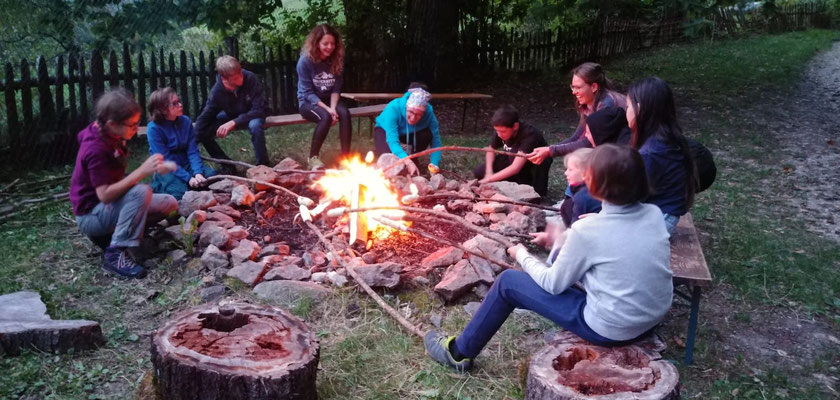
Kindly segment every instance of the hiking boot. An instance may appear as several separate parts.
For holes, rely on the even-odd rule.
[[[450,344],[455,340],[456,336],[445,336],[438,332],[432,330],[427,332],[424,338],[424,342],[426,353],[434,360],[444,365],[451,367],[461,374],[465,372],[472,367],[472,359],[466,358],[456,362],[449,349]]]
[[[308,168],[311,170],[323,169],[324,168],[324,164],[320,159],[318,156],[313,156],[308,159],[307,164],[308,162]]]
[[[145,269],[134,261],[128,253],[127,248],[113,247],[108,247],[105,252],[104,258],[103,269],[120,277],[127,278],[140,278],[144,277],[146,273]]]

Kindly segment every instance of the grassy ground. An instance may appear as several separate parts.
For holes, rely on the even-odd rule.
[[[774,118],[773,111],[757,111],[763,93],[792,91],[806,62],[838,36],[834,31],[811,31],[722,42],[674,46],[615,60],[605,66],[622,88],[641,76],[656,74],[669,81],[677,93],[681,120],[688,134],[704,142],[716,153],[719,171],[716,184],[698,197],[693,213],[703,237],[704,250],[716,283],[704,300],[695,366],[680,365],[686,320],[685,309],[677,306],[660,331],[670,346],[664,355],[679,365],[685,398],[809,399],[836,396],[829,384],[815,376],[838,377],[839,347],[816,343],[791,350],[788,339],[773,329],[794,321],[809,330],[837,335],[840,325],[840,246],[799,228],[794,211],[776,196],[786,185],[783,167],[785,154],[772,135],[762,129],[761,119]],[[19,357],[0,359],[0,399],[116,399],[132,397],[149,368],[148,335],[172,313],[198,303],[202,276],[194,264],[176,267],[164,263],[142,281],[123,282],[108,277],[98,269],[99,257],[77,233],[68,204],[58,204],[29,213],[0,227],[0,294],[23,289],[40,291],[53,318],[84,318],[102,321],[109,345],[99,351],[82,354],[54,355],[29,352]],[[478,359],[479,368],[464,377],[454,374],[424,358],[422,344],[408,336],[369,300],[347,288],[320,305],[305,301],[291,306],[322,338],[318,391],[324,399],[469,399],[522,398],[528,355],[543,345],[542,333],[552,326],[543,319],[527,314],[513,316]],[[458,332],[469,318],[459,306],[445,307],[426,290],[389,295],[387,300],[420,321],[439,313],[448,332]],[[307,151],[311,126],[270,129],[269,151],[278,159],[288,156],[301,160]],[[444,168],[466,175],[476,159],[472,155],[444,154]],[[246,133],[222,142],[234,156],[250,161],[250,145]],[[513,81],[526,96],[557,83],[544,78]],[[577,119],[565,111],[560,118],[540,125],[549,132],[566,131]],[[486,136],[450,135],[444,137],[445,144],[484,146]],[[772,337],[771,348],[786,350],[768,355],[756,346],[739,344],[739,336],[754,343]],[[373,147],[364,123],[353,144],[362,151]],[[555,164],[550,194],[559,195],[563,186],[560,162]],[[330,136],[324,152],[327,163],[336,156],[336,136]],[[252,300],[247,289],[235,287],[234,297]]]

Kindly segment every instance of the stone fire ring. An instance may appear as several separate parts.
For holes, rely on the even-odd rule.
[[[314,333],[304,322],[285,311],[276,308],[246,304],[233,304],[224,306],[204,306],[179,314],[154,333],[151,348],[156,387],[159,397],[167,399],[317,399],[315,384],[319,354],[319,344]]]

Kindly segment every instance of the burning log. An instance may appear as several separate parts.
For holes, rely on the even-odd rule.
[[[319,357],[319,345],[315,335],[307,325],[287,312],[274,308],[245,304],[219,306],[205,306],[181,314],[166,324],[155,333],[151,347],[157,393],[162,398],[169,400],[192,399],[317,399],[315,382]]]

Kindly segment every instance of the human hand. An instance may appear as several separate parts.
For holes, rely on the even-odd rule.
[[[409,174],[411,176],[419,175],[419,171],[416,165],[412,160],[408,159],[404,159],[403,162],[406,167]]]
[[[333,107],[327,107],[326,109],[329,114],[331,115],[332,121],[331,125],[333,126],[337,124],[339,120],[338,114],[337,113]]]
[[[198,187],[202,185],[206,182],[206,179],[201,174],[197,174],[189,180],[188,183],[190,187]]]
[[[550,151],[549,147],[545,146],[546,147],[541,147],[535,148],[532,152],[527,155],[528,160],[537,165],[541,164],[544,160],[550,156]]]
[[[527,250],[524,245],[520,243],[510,247],[507,250],[507,252],[510,257],[515,259],[517,254],[520,250],[524,250],[527,251]]]
[[[440,171],[439,167],[433,164],[428,164],[428,169],[431,175],[434,175],[439,173]]]
[[[152,155],[143,162],[138,168],[144,176],[150,175],[156,172],[163,162],[163,157],[160,153]]]
[[[548,232],[533,232],[528,234],[533,237],[531,243],[541,246],[547,249],[549,249],[552,245],[553,240],[552,235]]]
[[[156,170],[157,174],[164,175],[177,170],[178,166],[175,162],[171,161],[162,161]]]
[[[217,137],[221,138],[225,138],[234,128],[236,123],[232,120],[222,125],[217,129]]]

